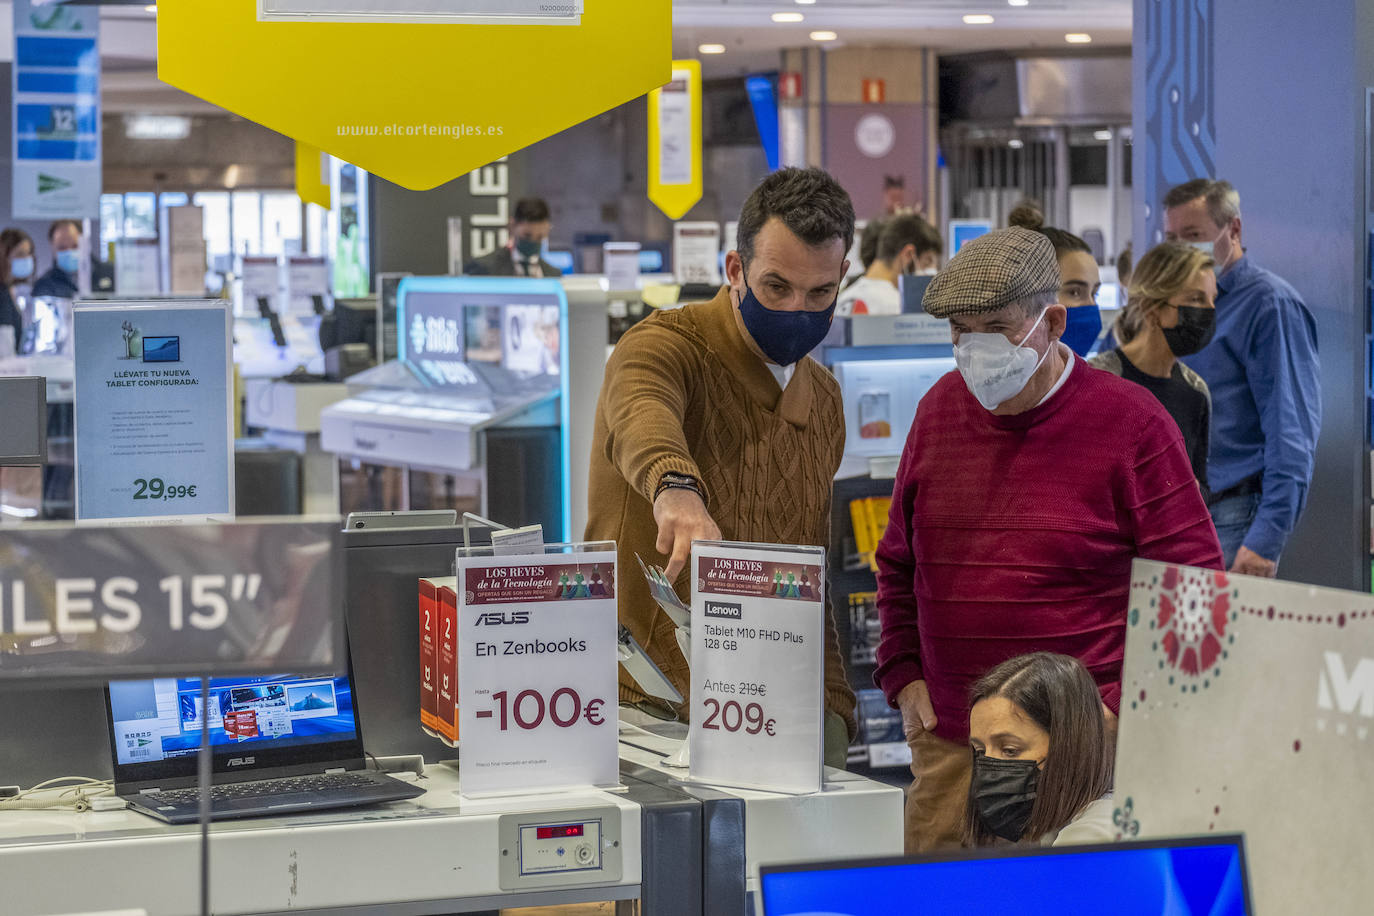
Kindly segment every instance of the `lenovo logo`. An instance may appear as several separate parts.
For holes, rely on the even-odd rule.
[[[530,622],[530,611],[517,611],[508,613],[494,612],[487,612],[478,616],[475,625],[481,626],[522,625]]]
[[[734,603],[727,603],[711,601],[706,601],[703,616],[738,620],[742,619],[742,605]]]
[[[247,756],[249,757],[232,758],[227,761],[227,765],[231,767],[251,765],[256,762],[255,756]]]
[[[1325,652],[1325,669],[1319,676],[1318,707],[1323,710],[1336,711],[1348,714],[1356,713],[1367,718],[1374,718],[1374,659],[1359,659],[1353,671],[1349,671],[1341,654],[1337,652]]]
[[[361,449],[370,451],[378,449],[378,442],[371,440],[365,440],[355,436],[355,447]]]

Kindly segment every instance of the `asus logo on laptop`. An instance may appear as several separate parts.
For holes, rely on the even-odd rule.
[[[247,756],[249,757],[233,758],[229,759],[227,765],[231,767],[251,765],[256,762],[255,756]]]

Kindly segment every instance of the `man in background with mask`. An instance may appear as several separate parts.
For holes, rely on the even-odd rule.
[[[1228,568],[1237,573],[1275,578],[1280,556],[1306,505],[1321,422],[1321,397],[1315,320],[1295,289],[1279,277],[1249,260],[1243,246],[1239,195],[1228,182],[1198,179],[1173,188],[1164,199],[1167,238],[1192,244],[1212,256],[1217,274],[1216,331],[1210,344],[1184,362],[1207,382],[1213,402],[1208,469],[1209,504]]]
[[[503,276],[557,278],[561,276],[561,271],[541,257],[543,246],[551,235],[551,212],[547,203],[541,198],[532,197],[519,200],[515,206],[507,245],[469,263],[465,268],[465,274],[476,276]]]
[[[918,215],[908,213],[892,217],[884,223],[878,244],[877,255],[862,277],[843,291],[838,301],[837,315],[844,317],[861,314],[886,315],[901,314],[899,278],[903,275],[934,274],[943,246],[938,231]]]
[[[49,229],[48,238],[54,253],[54,266],[34,283],[32,294],[36,297],[47,297],[74,299],[78,294],[78,279],[81,262],[81,224],[75,220],[67,219],[53,222]]]
[[[1042,234],[1012,227],[968,242],[924,293],[925,311],[950,322],[958,371],[943,376],[920,403],[897,473],[888,528],[877,550],[878,603],[882,624],[875,681],[902,716],[913,755],[913,784],[907,800],[907,852],[959,845],[971,769],[968,736],[968,690],[983,674],[1010,658],[1039,650],[1075,656],[1088,668],[1112,717],[1119,706],[1131,564],[1136,557],[1219,570],[1222,555],[1176,424],[1149,391],[1089,366],[1059,340],[1067,323],[1054,247]]]
[[[831,485],[843,455],[845,427],[839,385],[809,354],[828,332],[854,231],[855,214],[848,194],[824,170],[787,168],[771,174],[750,196],[740,215],[736,248],[726,258],[727,283],[712,301],[655,313],[626,333],[608,362],[596,414],[590,472],[587,540],[615,540],[623,574],[618,589],[620,619],[684,697],[689,695],[688,664],[677,644],[674,622],[654,604],[635,557],[663,566],[684,601],[690,594],[689,557],[694,539],[829,546]],[[854,695],[847,682],[832,621],[825,631],[826,762],[843,767],[849,740],[855,732]],[[644,695],[622,669],[620,699],[665,717],[675,712]]]

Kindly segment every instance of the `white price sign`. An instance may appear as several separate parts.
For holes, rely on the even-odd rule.
[[[679,222],[674,224],[673,257],[673,271],[676,281],[681,284],[718,284],[722,282],[719,268],[721,237],[720,224],[712,222]]]
[[[616,555],[612,544],[592,551],[568,552],[565,544],[542,551],[496,557],[486,551],[458,551],[458,686],[461,793],[466,796],[501,795],[528,791],[617,783],[617,651]]]
[[[690,765],[694,781],[802,794],[821,791],[823,769],[823,661],[825,553],[822,548],[786,547],[698,542],[693,546]]]

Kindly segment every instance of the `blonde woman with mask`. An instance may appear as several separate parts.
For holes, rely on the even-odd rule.
[[[1136,265],[1130,279],[1127,304],[1116,321],[1114,332],[1120,346],[1090,359],[1090,364],[1141,385],[1153,393],[1179,426],[1195,476],[1206,497],[1211,398],[1204,380],[1178,360],[1198,352],[1211,340],[1215,329],[1215,302],[1217,291],[1211,256],[1185,243],[1166,242],[1150,250]]]

